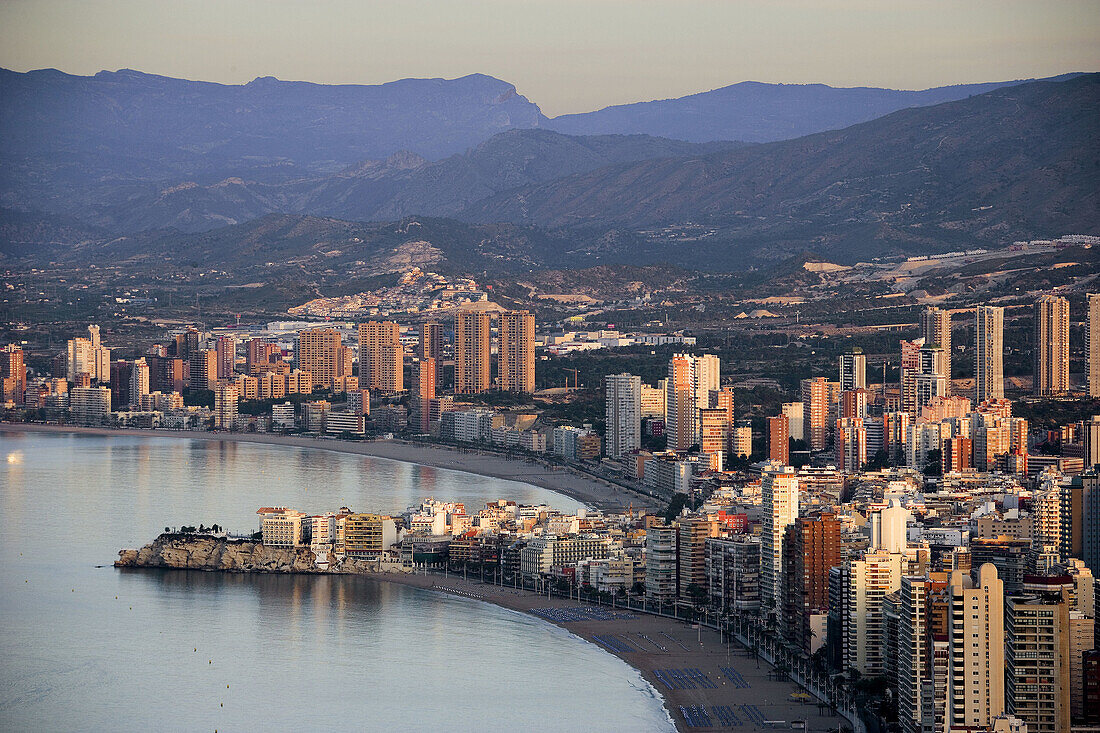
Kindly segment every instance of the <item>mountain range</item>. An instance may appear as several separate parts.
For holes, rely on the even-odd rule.
[[[622,164],[500,194],[465,210],[461,216],[472,221],[506,221],[551,227],[644,229],[692,223],[713,228],[708,247],[716,243],[729,254],[765,243],[781,247],[814,244],[817,249],[845,259],[975,242],[997,244],[1042,233],[1095,232],[1100,224],[1100,73],[1057,82],[1037,82],[1003,88],[964,100],[899,111],[867,123],[790,140],[699,156]]]
[[[272,237],[288,228],[261,226],[259,236],[238,225],[275,213],[328,230],[333,220],[384,221],[448,217],[469,222],[435,226],[448,237],[486,238],[480,227],[506,221],[489,237],[495,244],[483,265],[520,252],[522,266],[540,266],[539,242],[566,252],[587,260],[704,262],[717,269],[812,249],[843,260],[889,253],[936,251],[961,244],[1095,230],[1097,223],[1097,81],[1100,75],[1068,75],[1047,81],[947,87],[919,92],[744,83],[698,95],[548,119],[508,83],[478,75],[452,80],[410,80],[372,87],[322,85],[262,79],[238,87],[185,81],[127,71],[78,78],[53,71],[0,73],[0,254],[25,255],[75,242],[95,243],[123,234],[147,247],[201,245],[165,231],[208,232],[225,247],[223,236]],[[475,251],[475,241],[451,248],[457,253]],[[502,243],[510,236],[524,241],[517,249]]]

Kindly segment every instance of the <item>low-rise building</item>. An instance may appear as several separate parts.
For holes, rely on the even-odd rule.
[[[532,539],[521,552],[520,559],[521,572],[525,575],[538,575],[550,573],[551,569],[575,565],[579,561],[589,559],[601,559],[609,557],[609,546],[606,538],[572,536],[564,537],[550,535]]]
[[[268,546],[283,547],[296,547],[304,544],[305,530],[307,515],[301,512],[283,507],[265,507],[256,511],[260,518],[260,527],[263,544]]]

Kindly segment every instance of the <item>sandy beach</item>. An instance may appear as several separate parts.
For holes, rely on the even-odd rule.
[[[805,721],[807,731],[835,730],[848,722],[802,692],[796,683],[771,679],[772,666],[758,659],[735,641],[727,644],[718,632],[665,617],[601,607],[588,602],[546,596],[519,589],[463,580],[461,575],[373,573],[365,577],[449,593],[538,616],[615,655],[634,667],[662,695],[664,703],[678,730],[732,730],[745,731],[790,729],[792,721]],[[601,619],[567,620],[589,615],[576,609],[592,609]],[[705,718],[697,712],[703,707]]]
[[[655,508],[656,502],[651,497],[563,468],[549,466],[540,462],[515,459],[471,448],[464,451],[444,446],[417,444],[399,440],[353,441],[255,433],[216,433],[195,431],[117,429],[15,423],[0,423],[0,432],[40,432],[180,438],[196,440],[245,442],[311,448],[369,456],[529,483],[574,498],[593,508],[604,510],[624,509],[631,505],[635,508]]]

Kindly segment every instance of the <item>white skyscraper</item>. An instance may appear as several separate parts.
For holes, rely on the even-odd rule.
[[[797,520],[799,509],[798,477],[792,468],[772,463],[763,471],[761,484],[762,500],[762,518],[760,575],[761,608],[766,611],[778,610],[783,598],[782,558],[785,528]]]
[[[622,373],[605,377],[605,415],[606,419],[605,440],[605,452],[608,457],[619,458],[639,448],[641,444],[641,380],[639,376]]]
[[[129,401],[132,406],[140,409],[142,400],[142,396],[149,394],[149,381],[150,377],[149,366],[143,356],[132,363]]]
[[[975,403],[991,399],[1000,399],[1004,397],[1003,358],[1003,325],[1004,311],[1003,307],[985,306],[977,306],[976,311],[975,369],[976,384]]]

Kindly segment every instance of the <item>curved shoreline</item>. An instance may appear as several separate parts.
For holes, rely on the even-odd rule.
[[[34,423],[0,423],[0,433],[27,432],[116,436],[184,438],[195,440],[237,442],[310,448],[404,462],[531,484],[577,500],[592,508],[607,510],[624,509],[632,504],[635,508],[654,507],[652,499],[578,474],[568,469],[552,470],[542,463],[511,459],[472,448],[467,452],[444,446],[416,444],[398,440],[378,441],[351,441],[258,433],[219,433],[187,431],[95,428]]]
[[[680,707],[703,706],[713,711],[715,705],[730,708],[742,719],[737,731],[773,731],[776,726],[753,723],[739,706],[749,705],[762,709],[763,720],[805,720],[808,730],[831,730],[850,723],[834,711],[824,711],[817,704],[791,697],[803,691],[796,683],[771,679],[774,666],[753,656],[737,640],[727,645],[719,632],[704,626],[696,628],[687,622],[655,614],[637,613],[633,619],[561,621],[535,613],[536,609],[571,609],[594,606],[593,602],[542,596],[526,590],[465,580],[458,574],[445,575],[390,572],[365,572],[359,577],[409,586],[432,592],[450,594],[508,609],[556,626],[618,658],[637,671],[660,698],[673,726],[681,732],[692,729],[680,711]],[[658,676],[659,671],[690,668],[702,671],[715,686],[680,689],[669,689]],[[733,668],[750,687],[741,688],[724,678],[721,671],[723,667]],[[608,637],[634,647],[632,652],[617,651],[606,644]],[[716,721],[704,730],[730,728]]]
[[[712,712],[712,723],[718,716],[717,705],[739,717],[747,730],[768,730],[763,720],[806,720],[812,730],[829,729],[842,721],[839,717],[791,696],[799,691],[797,684],[771,679],[771,665],[750,657],[736,641],[729,645],[715,629],[694,627],[683,620],[603,605],[571,598],[548,597],[520,588],[465,579],[463,574],[375,569],[375,563],[346,559],[331,569],[316,569],[309,548],[266,547],[254,541],[221,539],[204,535],[163,535],[139,550],[120,550],[117,567],[127,570],[175,570],[245,574],[349,575],[463,597],[538,618],[614,655],[638,672],[662,701],[672,725],[681,732],[691,728],[680,708],[705,707]],[[672,687],[667,681],[678,673],[691,678],[690,682]],[[745,706],[757,709],[758,719],[751,720]],[[576,614],[577,608],[590,608],[598,612]],[[737,672],[732,677],[724,671],[732,668]]]

